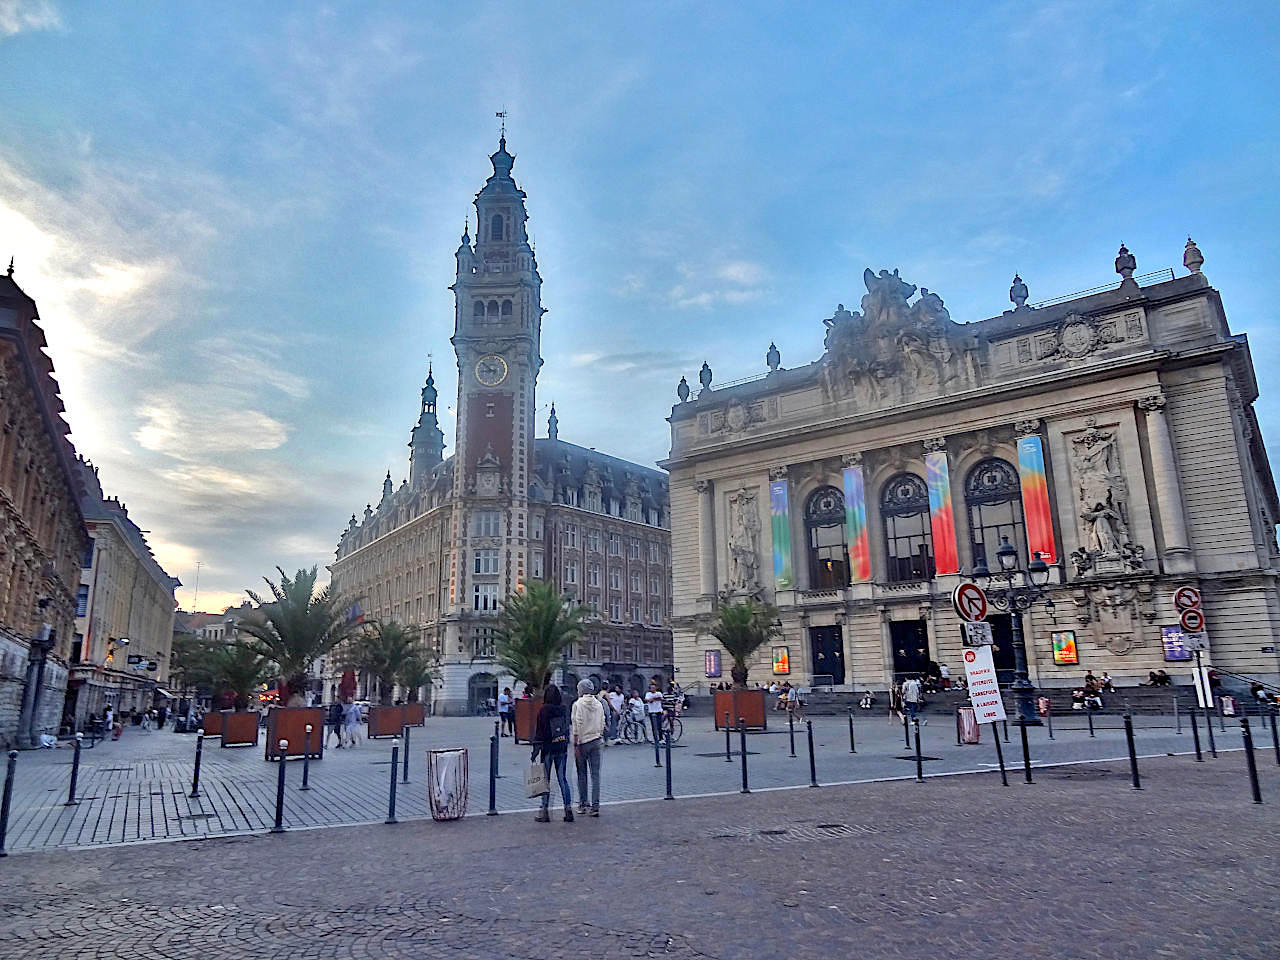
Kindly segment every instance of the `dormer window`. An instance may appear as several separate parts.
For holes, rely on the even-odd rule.
[[[502,214],[494,214],[491,220],[491,229],[490,233],[492,241],[501,241],[505,239],[504,234],[504,224]]]

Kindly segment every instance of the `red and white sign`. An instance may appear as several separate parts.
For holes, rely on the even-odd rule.
[[[1195,634],[1204,631],[1205,621],[1202,611],[1197,608],[1183,609],[1180,618],[1180,624],[1184,632]]]
[[[954,590],[952,596],[953,607],[962,620],[973,622],[985,620],[988,613],[988,602],[985,592],[977,584],[970,582],[960,583]]]
[[[1173,601],[1177,610],[1182,611],[1201,608],[1202,599],[1201,592],[1196,588],[1191,586],[1184,586],[1177,589],[1173,595]]]
[[[983,646],[964,649],[963,655],[969,694],[975,713],[978,723],[988,723],[1006,720],[1006,715],[998,684],[991,646]]]

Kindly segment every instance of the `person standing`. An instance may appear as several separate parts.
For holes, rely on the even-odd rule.
[[[921,683],[915,675],[911,675],[903,682],[901,694],[910,720],[915,721],[918,717],[921,698]]]
[[[655,744],[661,742],[662,737],[663,703],[663,696],[659,689],[656,681],[651,681],[647,692],[644,698],[647,713]]]
[[[594,695],[594,685],[590,680],[584,679],[577,684],[578,697],[572,706],[571,717],[571,733],[577,774],[579,798],[578,813],[599,817],[600,775],[605,729],[605,709],[599,698]],[[591,781],[591,802],[589,812],[587,805],[588,773]]]
[[[536,762],[541,757],[549,783],[553,767],[558,781],[563,803],[565,822],[573,822],[572,795],[566,774],[566,767],[571,723],[569,715],[563,704],[563,698],[558,686],[550,683],[544,691],[543,705],[538,711],[531,755],[531,762]],[[541,809],[534,819],[538,822],[549,822],[550,789],[541,796]]]
[[[337,748],[342,748],[342,736],[343,706],[339,701],[335,701],[329,705],[326,718],[329,726],[329,733],[326,739],[326,747],[328,743],[328,737],[332,737],[337,740]]]
[[[341,739],[349,748],[354,748],[358,738],[361,713],[361,707],[350,699],[343,707],[343,730]]]
[[[508,729],[514,730],[514,725],[512,721],[514,703],[511,688],[506,686],[498,697],[498,705],[500,736],[504,737],[508,736]]]
[[[102,728],[102,739],[105,740],[109,737],[113,739],[119,739],[114,734],[114,709],[109,705],[104,709]]]
[[[625,700],[619,685],[615,684],[608,694],[608,702],[610,706],[610,712],[609,716],[610,726],[609,737],[616,746],[620,741],[620,726],[623,715]]]

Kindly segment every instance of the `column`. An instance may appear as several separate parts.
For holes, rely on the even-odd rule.
[[[1164,410],[1165,398],[1161,393],[1139,399],[1138,406],[1144,413],[1150,451],[1154,484],[1158,503],[1158,515],[1164,543],[1164,563],[1166,572],[1190,572],[1193,568],[1193,556],[1189,545],[1172,438]]]
[[[716,591],[715,535],[714,522],[714,490],[712,482],[708,480],[696,480],[693,485],[699,496],[699,547],[700,595],[705,596],[715,595]]]

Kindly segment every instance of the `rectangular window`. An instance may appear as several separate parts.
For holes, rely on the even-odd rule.
[[[650,579],[650,593],[654,595],[660,595],[661,591],[661,586],[660,577],[654,574]]]
[[[495,549],[482,549],[475,552],[473,570],[474,574],[497,574],[499,570],[499,551]]]
[[[600,490],[596,489],[589,489],[586,493],[586,508],[596,512],[600,512],[602,503]]]
[[[543,540],[543,517],[540,513],[532,517],[531,524],[531,535],[532,539]]]
[[[491,583],[479,583],[474,585],[473,604],[473,610],[480,612],[496,612],[498,608],[498,585]]]
[[[494,658],[496,651],[496,633],[492,628],[482,627],[475,630],[473,641],[474,656],[478,658]]]
[[[650,508],[648,512],[648,523],[653,526],[660,526],[660,511],[656,508]]]
[[[500,536],[501,520],[501,515],[499,511],[477,511],[472,516],[472,534],[476,536],[496,537]]]
[[[564,583],[567,585],[577,583],[578,569],[578,565],[576,560],[566,560],[564,568]]]
[[[658,562],[660,558],[659,547],[657,543],[649,543],[649,562]]]
[[[567,547],[576,549],[578,545],[578,529],[576,524],[567,524],[565,528],[565,543]]]
[[[587,533],[587,548],[590,552],[599,553],[601,541],[600,530],[597,528],[591,528]]]
[[[563,492],[563,501],[566,505],[577,506],[578,500],[578,492],[576,488],[572,488],[566,487]]]
[[[534,579],[542,579],[544,575],[543,572],[543,553],[540,551],[533,551],[531,555],[531,574]]]
[[[615,597],[610,599],[610,619],[614,622],[621,622],[621,600]]]
[[[642,606],[640,600],[634,600],[631,605],[631,621],[638,624],[641,620],[641,612]]]
[[[586,645],[587,649],[587,659],[593,662],[599,660],[600,654],[598,637],[595,635],[590,635],[587,639]]]
[[[640,503],[635,500],[630,500],[627,506],[627,519],[632,521],[639,522],[642,520],[642,508]]]
[[[82,555],[81,564],[82,569],[87,569],[92,566],[95,542],[93,538],[90,538],[86,547]]]
[[[600,613],[600,601],[599,594],[592,593],[588,597],[587,604],[591,612],[595,617],[599,617]]]
[[[621,538],[619,534],[614,533],[610,533],[608,541],[608,552],[610,556],[621,556]]]
[[[630,559],[639,559],[641,555],[641,545],[639,540],[631,539],[628,544],[628,554]]]
[[[600,564],[592,562],[588,564],[587,571],[587,585],[593,587],[600,587]]]
[[[621,570],[615,566],[609,569],[609,588],[613,590],[617,590],[621,589]]]
[[[612,515],[617,516],[621,516],[621,502],[615,498],[610,498],[608,512]]]
[[[641,593],[641,576],[639,571],[632,571],[630,578],[631,591],[634,593]]]
[[[654,625],[661,625],[662,621],[660,604],[654,604],[650,605],[650,623]]]
[[[89,585],[83,584],[78,587],[76,602],[76,617],[83,617],[87,615],[87,608],[89,593]]]

